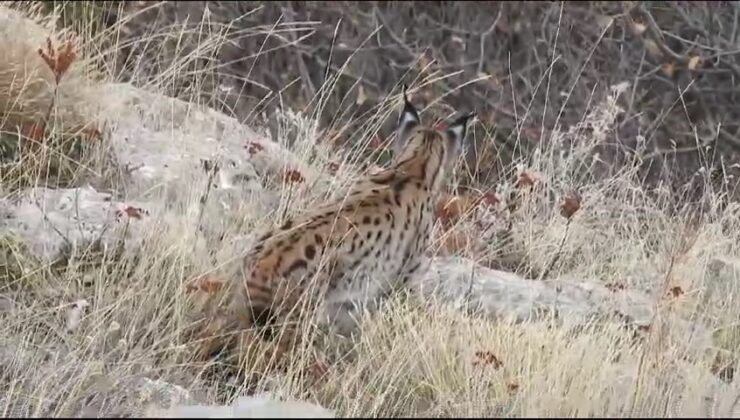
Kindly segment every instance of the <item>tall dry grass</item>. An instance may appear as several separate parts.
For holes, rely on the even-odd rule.
[[[326,378],[317,385],[300,376],[301,353],[288,374],[264,376],[260,382],[285,395],[314,400],[344,416],[722,416],[737,415],[740,388],[732,373],[738,368],[740,333],[737,203],[727,203],[721,191],[707,191],[699,214],[694,204],[679,206],[661,190],[645,191],[636,173],[639,157],[609,178],[593,176],[592,168],[599,163],[588,152],[620,113],[615,100],[626,88],[619,84],[575,126],[556,130],[524,171],[540,174],[535,189],[520,199],[514,212],[498,209],[491,229],[508,232],[509,242],[487,241],[482,249],[458,249],[454,252],[482,260],[514,254],[518,271],[536,278],[547,270],[545,281],[588,279],[650,293],[655,299],[655,317],[647,331],[630,329],[605,319],[583,326],[556,319],[515,324],[464,314],[443,303],[398,297],[361,323],[361,335],[352,339],[317,331],[317,347],[332,361]],[[280,114],[276,139],[316,168],[333,162],[339,166],[336,179],[317,187],[278,181],[274,190],[280,198],[276,207],[257,212],[248,202],[221,221],[223,237],[203,237],[196,216],[176,209],[199,207],[200,192],[183,192],[177,204],[150,216],[141,247],[124,252],[77,250],[53,266],[36,261],[15,238],[3,235],[0,276],[4,309],[0,314],[0,410],[12,416],[137,415],[151,404],[169,400],[165,391],[140,392],[144,377],[182,386],[203,402],[225,402],[245,389],[227,370],[194,361],[186,332],[197,311],[185,292],[185,284],[204,275],[228,276],[244,250],[242,238],[343,191],[372,164],[361,160],[383,121],[395,117],[396,90],[350,133],[356,146],[342,155],[330,146],[316,120],[325,110],[323,98],[342,72],[339,68],[317,91],[311,111],[304,116],[287,110]],[[145,89],[167,93],[173,80],[187,78],[194,105],[216,99],[216,93],[200,87],[214,68],[199,68],[200,60],[213,54],[228,38],[205,20],[194,25],[158,28],[140,42],[175,42],[184,37],[199,39],[197,50],[171,60],[154,79],[133,80]],[[98,62],[106,81],[117,82],[110,60],[117,45],[115,29],[82,39],[83,58]],[[569,220],[559,215],[558,204],[571,189],[582,195],[581,209]],[[304,23],[263,25],[239,36],[266,32],[280,38]],[[708,346],[693,336],[682,319],[702,324],[714,339]],[[480,185],[480,191],[495,191],[504,202],[512,185]],[[445,79],[444,73],[409,81],[413,89]],[[479,122],[468,136],[487,142],[492,134]],[[473,221],[463,218],[453,229],[465,229]],[[82,313],[79,322],[69,316]]]

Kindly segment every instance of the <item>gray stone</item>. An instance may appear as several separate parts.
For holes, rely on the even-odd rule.
[[[127,237],[137,233],[137,223],[142,218],[148,217],[146,206],[139,203],[125,203],[113,200],[111,194],[101,193],[89,187],[66,189],[53,189],[37,187],[25,191],[13,198],[0,199],[0,232],[13,235],[21,240],[36,257],[46,261],[52,261],[72,250],[84,249],[97,242],[104,248],[110,246],[123,237],[122,227],[128,221]]]
[[[236,402],[230,406],[184,405],[176,406],[168,409],[151,408],[146,417],[173,418],[335,418],[334,412],[317,405],[302,401],[284,401],[276,400],[267,395],[255,395],[239,397]]]
[[[555,314],[559,317],[585,321],[597,315],[619,313],[633,322],[646,325],[652,317],[652,302],[648,296],[637,292],[622,290],[612,292],[602,285],[594,282],[574,282],[565,280],[549,281],[528,280],[512,273],[482,267],[471,260],[453,257],[434,258],[426,274],[417,278],[411,286],[414,292],[425,299],[432,299],[455,304],[468,311],[479,311],[494,318],[507,319],[517,322],[538,320]]]

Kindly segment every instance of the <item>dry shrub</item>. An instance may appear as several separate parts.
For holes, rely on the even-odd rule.
[[[360,124],[401,80],[434,81],[423,88],[417,100],[447,113],[452,109],[475,109],[487,130],[483,138],[476,136],[475,151],[470,158],[473,179],[484,182],[505,176],[510,163],[535,158],[531,155],[548,142],[554,129],[576,126],[594,102],[602,100],[604,87],[629,82],[629,90],[619,99],[624,111],[594,150],[604,161],[597,173],[610,176],[639,151],[639,177],[653,186],[664,180],[674,189],[690,181],[700,168],[713,173],[713,182],[734,191],[738,172],[737,78],[740,67],[734,5],[728,2],[674,2],[664,6],[657,4],[598,2],[558,3],[460,2],[456,3],[388,2],[220,2],[207,5],[203,2],[167,2],[156,8],[149,2],[137,2],[109,12],[110,21],[125,21],[125,39],[134,40],[156,28],[177,27],[175,23],[221,31],[234,39],[213,55],[192,64],[210,72],[202,93],[213,96],[212,103],[250,122],[264,111],[289,104],[296,109],[315,109],[322,126],[337,128],[351,122],[353,128],[342,137],[351,144],[362,138]],[[197,37],[155,44],[137,43],[121,49],[120,67],[134,79],[161,74],[159,60],[151,61],[141,57],[171,57],[182,51],[196,51]],[[192,71],[177,75],[172,94],[180,94],[191,85]],[[391,122],[382,126],[381,138],[388,136]],[[701,196],[702,183],[693,185],[695,196]],[[329,91],[325,82],[338,75]]]

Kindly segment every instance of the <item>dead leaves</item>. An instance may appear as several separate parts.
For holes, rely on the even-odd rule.
[[[517,180],[514,185],[516,189],[523,190],[530,190],[543,181],[544,177],[541,173],[535,171],[529,170],[521,170],[518,175]]]
[[[605,285],[605,288],[612,292],[613,293],[615,293],[619,291],[625,290],[625,286],[623,283],[619,282],[610,282]]]
[[[456,196],[445,194],[439,199],[435,208],[435,218],[439,220],[443,225],[444,227],[448,228],[458,221],[460,217],[474,209],[479,203],[481,199],[468,196]]]
[[[33,122],[35,123],[27,123],[22,125],[20,132],[21,136],[34,142],[35,143],[43,143],[45,135],[45,129],[43,125],[39,123]]]
[[[679,286],[674,286],[670,288],[668,292],[668,296],[673,298],[677,298],[681,297],[684,293],[683,289]]]
[[[474,358],[472,364],[473,367],[480,369],[492,368],[495,372],[504,367],[504,364],[498,356],[491,351],[479,351],[474,352]],[[518,381],[510,379],[505,381],[505,388],[506,392],[509,396],[513,396],[520,390],[520,384]]]
[[[301,183],[305,182],[305,179],[303,175],[298,171],[293,169],[290,169],[286,171],[286,180],[292,183]]]
[[[440,221],[446,228],[448,228],[459,221],[462,216],[469,215],[477,208],[482,205],[492,206],[496,206],[501,202],[494,192],[487,192],[485,193],[477,193],[477,197],[471,193],[459,195],[444,194],[438,199],[434,214],[436,219]]]
[[[477,223],[461,225],[458,229],[454,227],[467,216],[475,219],[475,212],[482,206],[495,206],[500,202],[494,193],[483,193],[470,193],[458,195],[443,194],[437,202],[434,211],[435,220],[439,222],[442,230],[439,235],[441,242],[439,250],[443,255],[450,255],[464,251],[475,251],[483,249],[485,245],[480,236],[470,229],[477,229]]]
[[[572,192],[566,195],[560,205],[560,212],[561,216],[565,218],[570,220],[581,207],[581,203],[582,199],[581,195],[577,192]]]
[[[143,216],[150,214],[145,209],[132,206],[125,206],[124,208],[116,211],[116,219],[117,221],[124,217],[124,215],[126,219],[132,219],[141,220]]]
[[[222,290],[224,286],[224,280],[211,276],[203,276],[198,278],[186,285],[186,293],[189,294],[197,292],[202,292],[210,295],[218,292]]]
[[[252,156],[259,152],[263,151],[264,150],[264,146],[258,143],[249,141],[245,147],[246,148],[249,155]]]
[[[54,75],[57,85],[61,79],[71,66],[77,56],[76,43],[73,38],[69,38],[61,42],[61,45],[54,46],[50,38],[47,38],[46,48],[39,48],[38,53],[48,66]]]
[[[483,367],[490,366],[494,369],[499,369],[504,365],[500,360],[495,354],[490,351],[475,351],[475,358],[473,362],[473,366],[479,367]]]

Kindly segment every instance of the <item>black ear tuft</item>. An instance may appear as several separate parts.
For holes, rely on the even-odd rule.
[[[403,88],[403,94],[404,106],[398,121],[398,140],[403,141],[408,133],[420,124],[420,119],[416,109],[415,108],[408,98],[407,91],[407,87],[404,83]]]
[[[404,83],[402,94],[403,92],[404,107],[400,116],[399,121],[399,125],[401,125],[406,121],[412,121],[416,124],[420,123],[420,119],[416,110],[412,103],[410,101],[407,94],[407,87]]]
[[[475,117],[475,113],[470,113],[462,116],[457,119],[451,123],[447,129],[448,136],[456,143],[461,144],[464,139],[466,134],[467,126],[468,121]]]

